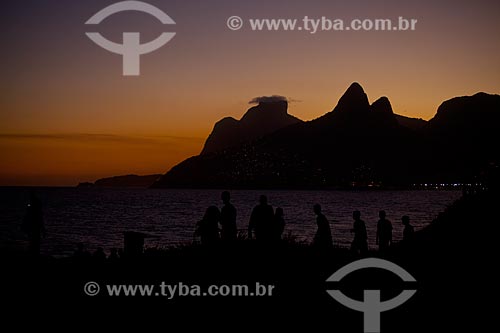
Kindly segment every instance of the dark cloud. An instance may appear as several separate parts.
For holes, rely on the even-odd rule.
[[[256,97],[249,101],[249,104],[270,103],[281,102],[289,102],[288,98],[284,96],[277,95],[273,95],[271,96],[266,96]]]

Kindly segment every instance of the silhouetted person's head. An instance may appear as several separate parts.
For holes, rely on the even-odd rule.
[[[314,213],[318,215],[321,214],[322,210],[322,209],[321,205],[317,204],[316,203],[313,207]]]
[[[276,215],[278,217],[282,217],[284,216],[284,212],[283,209],[278,207],[279,208],[276,208],[275,216]]]
[[[402,224],[405,225],[405,226],[410,224],[410,220],[409,216],[403,216],[402,219]]]
[[[386,212],[382,210],[379,212],[379,218],[381,219],[385,219],[386,217]]]
[[[267,205],[268,201],[267,196],[263,195],[261,195],[259,199],[260,204],[263,205]]]
[[[218,220],[220,212],[217,206],[211,206],[207,208],[205,215],[205,219],[208,220]]]
[[[360,211],[354,211],[353,214],[353,219],[355,220],[359,220],[361,216],[361,215]]]
[[[223,193],[222,191],[221,198],[224,204],[231,202],[230,201],[230,193],[228,191],[224,191]]]

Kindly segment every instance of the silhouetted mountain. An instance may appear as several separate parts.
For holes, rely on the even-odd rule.
[[[221,150],[239,145],[243,143],[252,141],[274,132],[284,127],[301,122],[298,118],[292,116],[287,113],[288,103],[286,99],[280,100],[274,100],[270,97],[261,101],[258,105],[249,109],[243,117],[239,121],[231,117],[225,118],[215,124],[214,128],[207,140],[201,154],[213,153]]]
[[[176,166],[155,183],[153,187],[190,187],[205,188],[230,187],[253,188],[316,188],[354,186],[406,186],[413,183],[469,181],[469,175],[476,174],[486,164],[500,160],[498,150],[492,148],[500,132],[500,124],[497,120],[500,112],[498,101],[500,96],[482,94],[445,102],[434,119],[428,123],[424,121],[395,115],[388,99],[384,96],[370,105],[366,94],[358,83],[353,83],[332,111],[312,121],[293,124],[277,130],[256,140],[212,153],[193,157]],[[468,133],[474,133],[474,138],[470,139]]]
[[[96,181],[93,185],[95,187],[131,187],[148,188],[163,175],[156,174],[154,175],[148,175],[144,176],[132,175],[118,176],[107,178],[100,179]],[[77,186],[80,187],[90,187],[91,183],[86,183],[85,182],[86,186]]]
[[[484,93],[479,93],[473,96],[457,97],[443,103],[438,109],[437,113],[433,119],[429,121],[429,130],[435,134],[440,134],[465,137],[482,135],[498,131],[500,120],[500,95],[491,95]]]
[[[346,134],[355,131],[362,135],[366,135],[375,132],[381,132],[387,130],[393,131],[398,125],[389,100],[385,97],[381,97],[370,106],[368,98],[362,87],[357,83],[353,83],[340,99],[336,107],[330,112],[319,118],[314,120],[309,123],[312,128],[319,133],[325,131],[330,132],[333,130],[338,134],[342,133]]]
[[[478,174],[491,163],[498,163],[500,159],[500,153],[497,143],[500,139],[500,96],[479,93],[473,96],[458,97],[444,102],[438,109],[436,116],[430,120],[425,129],[425,136],[430,146],[427,154],[429,161],[433,165],[434,173],[445,179],[462,179],[467,182],[472,182],[476,181],[471,175]]]
[[[359,114],[368,113],[370,110],[370,106],[368,98],[366,94],[363,89],[359,83],[356,82],[351,85],[340,99],[337,105],[333,111],[338,113],[347,112]]]

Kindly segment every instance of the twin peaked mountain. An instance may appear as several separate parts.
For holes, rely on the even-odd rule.
[[[156,182],[152,187],[163,188],[319,188],[355,186],[407,186],[414,183],[435,182],[443,183],[472,181],[474,176],[489,165],[500,162],[500,155],[496,145],[500,136],[500,96],[480,93],[470,97],[460,97],[444,102],[433,119],[428,122],[394,114],[389,100],[384,96],[371,104],[362,87],[357,83],[353,83],[341,98],[334,110],[314,120],[306,122],[287,114],[287,100],[276,96],[260,99],[258,105],[250,109],[239,121],[232,118],[226,118],[218,122],[206,142],[201,154],[186,160],[173,168]]]

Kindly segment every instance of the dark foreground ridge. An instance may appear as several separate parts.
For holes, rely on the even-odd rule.
[[[51,310],[63,315],[64,309],[72,311],[78,306],[103,312],[117,311],[122,314],[129,310],[134,315],[160,313],[171,322],[193,316],[200,319],[189,325],[214,328],[235,325],[247,321],[251,324],[293,326],[300,322],[313,330],[327,327],[332,332],[362,332],[362,314],[343,307],[325,292],[332,287],[325,279],[344,265],[364,257],[381,256],[377,251],[361,255],[347,249],[314,247],[285,240],[276,246],[248,240],[237,240],[233,242],[208,245],[193,245],[168,249],[147,249],[143,255],[109,259],[81,256],[64,259],[42,258],[35,260],[2,254],[4,289],[2,295],[16,304],[29,304],[41,312],[50,301]],[[417,279],[417,294],[400,308],[382,314],[382,332],[486,331],[494,321],[494,308],[486,300],[496,298],[498,275],[496,261],[498,230],[496,206],[500,198],[497,176],[490,176],[487,189],[466,191],[463,197],[438,216],[430,226],[414,235],[412,240],[392,246],[382,257],[401,266]],[[198,285],[203,288],[212,285],[273,285],[274,291],[271,297],[201,297],[191,296],[174,298],[130,296],[110,297],[105,295],[106,284],[124,284],[159,285],[163,282],[170,284]],[[408,287],[390,273],[369,270],[366,274],[355,273],[340,286],[349,297],[363,300],[363,289],[381,289],[383,297],[389,299]],[[101,293],[94,297],[86,296],[82,288],[91,280],[101,285]]]

